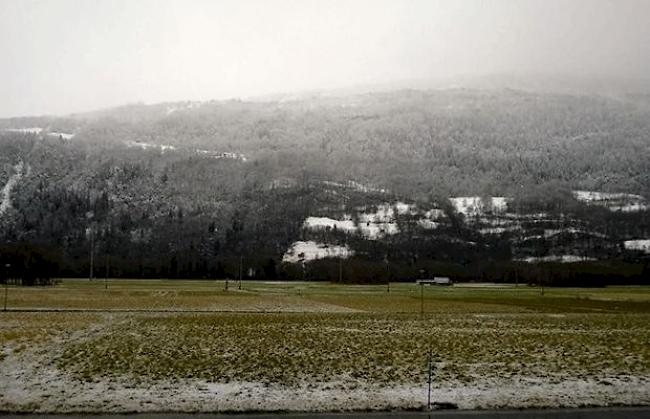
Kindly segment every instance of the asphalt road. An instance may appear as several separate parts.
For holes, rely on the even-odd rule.
[[[355,418],[374,419],[424,419],[496,419],[501,418],[512,419],[516,418],[533,419],[546,419],[550,418],[569,419],[650,419],[650,407],[626,407],[622,408],[599,408],[565,409],[523,410],[472,411],[455,411],[445,410],[426,412],[364,412],[342,413],[280,413],[246,414],[164,413],[114,414],[68,414],[64,415],[34,414],[0,414],[1,419],[75,419],[87,418],[98,419],[125,419],[129,418],[140,419],[351,419]]]

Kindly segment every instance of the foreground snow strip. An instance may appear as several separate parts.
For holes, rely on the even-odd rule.
[[[187,411],[198,412],[290,411],[330,411],[408,409],[421,409],[426,403],[426,385],[400,384],[382,385],[360,382],[352,384],[347,380],[313,383],[305,382],[298,386],[287,387],[279,385],[247,382],[215,383],[198,380],[183,380],[138,382],[124,378],[87,382],[76,380],[69,375],[48,365],[11,356],[0,363],[0,410],[62,413]],[[434,382],[432,389],[432,402],[452,403],[463,409],[566,407],[622,405],[646,405],[650,403],[650,377],[617,376],[597,379],[518,377],[510,379],[478,379],[472,383],[452,382]]]

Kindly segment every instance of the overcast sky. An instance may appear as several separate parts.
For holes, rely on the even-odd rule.
[[[650,0],[246,0],[0,0],[0,117],[49,113],[62,114],[136,102],[221,99],[415,79],[425,79],[459,75],[504,74],[551,74],[644,77],[650,76]]]

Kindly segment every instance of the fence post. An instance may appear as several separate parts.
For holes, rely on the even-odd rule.
[[[420,312],[421,317],[422,317],[424,313],[423,298],[423,284],[424,283],[420,282],[420,299],[421,303]]]
[[[427,410],[431,410],[431,394],[432,372],[432,353],[431,349],[429,349],[428,358],[428,391],[427,406]]]

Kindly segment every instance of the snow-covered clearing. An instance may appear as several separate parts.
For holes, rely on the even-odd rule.
[[[352,219],[348,218],[343,220],[336,220],[331,218],[325,217],[309,217],[304,221],[303,227],[310,230],[319,230],[321,229],[326,230],[328,229],[332,230],[336,230],[348,233],[353,233],[357,231],[357,227]]]
[[[449,200],[457,212],[466,216],[467,217],[472,217],[481,215],[487,212],[496,213],[506,213],[508,202],[510,202],[512,198],[502,197],[490,197],[487,203],[482,197],[476,196],[469,196],[467,197],[457,197],[449,198]]]
[[[594,258],[576,255],[546,255],[548,256],[536,257],[531,256],[527,257],[514,259],[514,260],[529,263],[554,262],[565,263],[572,263],[589,261],[593,261],[598,260]]]
[[[625,249],[632,250],[640,250],[645,252],[646,253],[650,253],[650,239],[640,239],[638,240],[630,240],[624,241],[624,245]]]
[[[53,137],[61,138],[64,140],[70,140],[75,137],[75,134],[73,133],[53,132],[50,132],[46,135]]]
[[[330,245],[314,242],[316,241],[295,241],[290,247],[283,256],[283,262],[291,263],[295,263],[331,257],[334,258],[347,258],[353,255],[354,253],[348,246]]]
[[[378,240],[390,235],[398,234],[400,231],[397,222],[397,216],[416,216],[419,212],[416,205],[399,201],[395,203],[386,203],[375,206],[371,210],[366,207],[357,208],[356,223],[353,215],[345,214],[339,220],[327,217],[308,217],[303,224],[303,228],[314,231],[323,230],[336,230],[351,234],[358,233],[368,240]],[[421,228],[430,230],[438,227],[439,223],[434,221],[444,216],[444,212],[439,209],[429,209],[416,222]]]
[[[561,229],[544,229],[544,238],[550,238],[564,233],[569,234],[575,235],[579,234],[602,238],[608,237],[604,234],[596,232],[590,232],[585,230],[574,228],[563,228]]]
[[[375,206],[371,209],[367,207],[356,208],[356,218],[349,214],[345,214],[339,219],[311,216],[306,219],[302,227],[308,230],[314,231],[325,230],[334,230],[351,234],[358,233],[366,239],[371,240],[378,240],[390,235],[398,234],[400,231],[396,219],[401,216],[420,216],[415,222],[421,229],[430,230],[438,228],[441,223],[434,221],[444,217],[444,212],[438,208],[430,209],[422,213],[415,204],[410,204],[399,201],[394,203],[386,203]]]
[[[237,160],[245,162],[247,161],[247,157],[243,154],[231,152],[223,152],[201,149],[197,149],[193,150],[185,150],[187,151],[210,157],[211,158],[218,159]],[[143,150],[156,149],[163,153],[170,151],[180,151],[177,147],[172,145],[160,144],[128,140],[130,141],[124,141],[125,145],[130,148],[139,148]]]
[[[11,192],[14,187],[22,177],[24,173],[23,171],[25,166],[22,160],[13,167],[15,172],[8,180],[1,192],[0,199],[1,197],[0,206],[0,216],[4,214],[6,211],[12,207],[11,198]]]
[[[369,221],[365,222],[361,222],[359,225],[359,229],[362,235],[368,239],[373,240],[377,240],[382,238],[388,235],[393,235],[399,233],[399,229],[396,223],[392,222],[372,222]]]
[[[156,144],[129,140],[124,142],[127,147],[132,148],[139,148],[143,150],[152,149],[158,149],[163,153],[170,150],[172,151],[176,150],[176,146],[161,144]]]
[[[352,180],[349,180],[344,182],[326,181],[322,181],[322,184],[326,186],[340,188],[349,189],[360,192],[367,193],[379,193],[384,194],[388,192],[386,189],[376,187],[363,184]]]
[[[488,228],[483,228],[478,230],[480,234],[485,235],[499,235],[504,233],[509,230],[504,227],[490,227]]]
[[[224,159],[239,160],[245,162],[247,161],[247,157],[243,154],[230,152],[220,152],[208,150],[201,149],[197,149],[196,152],[216,159]]]
[[[429,219],[421,219],[417,221],[417,224],[422,228],[426,230],[431,230],[435,229],[439,227],[440,223],[432,221]]]
[[[614,212],[637,212],[646,210],[650,208],[646,200],[643,196],[639,195],[624,193],[609,193],[593,191],[573,191],[573,195],[577,200],[590,205],[596,205],[604,207]]]
[[[28,134],[40,134],[43,130],[43,128],[37,127],[28,127],[24,128],[5,128],[4,131],[10,132],[14,132]]]

